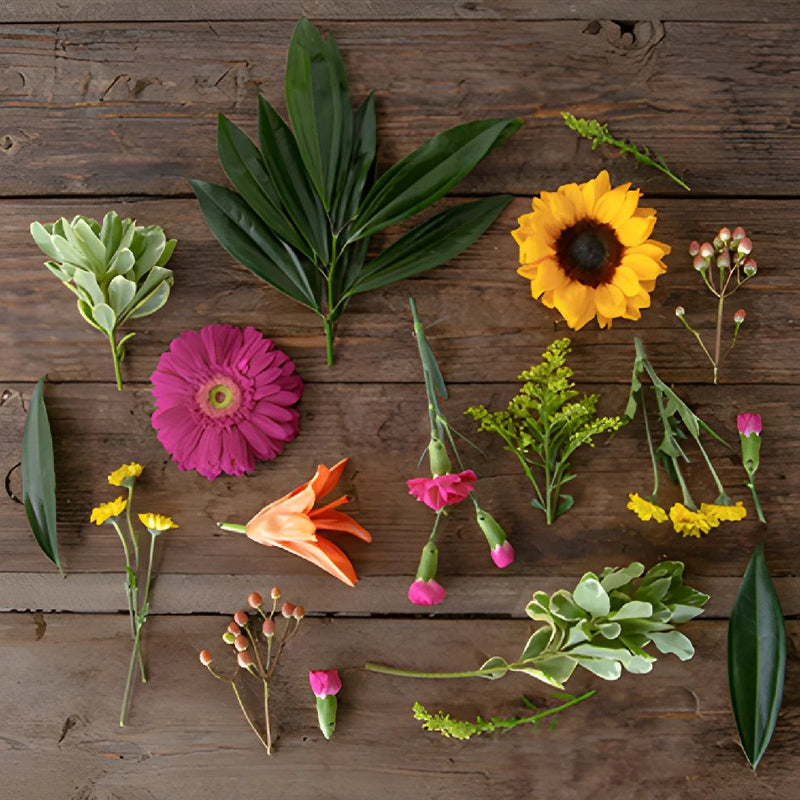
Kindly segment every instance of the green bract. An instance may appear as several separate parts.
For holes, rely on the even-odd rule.
[[[118,390],[122,388],[119,364],[124,355],[124,345],[135,333],[130,333],[117,343],[117,331],[127,320],[147,316],[161,308],[167,301],[173,281],[173,272],[165,267],[178,241],[166,239],[163,229],[157,226],[139,226],[131,219],[120,220],[115,211],[106,214],[101,223],[83,216],[76,216],[72,221],[62,218],[51,224],[32,223],[30,229],[35,242],[43,252],[52,259],[44,265],[77,296],[78,310],[87,322],[107,336],[111,346]]]
[[[218,122],[218,153],[222,166],[236,191],[199,180],[190,180],[212,234],[236,260],[274,288],[316,312],[325,323],[328,364],[332,363],[333,331],[350,298],[359,293],[380,288],[443,264],[463,251],[484,232],[513,197],[507,195],[484,198],[448,208],[408,231],[383,251],[367,259],[370,236],[421,211],[448,193],[494,148],[521,127],[521,119],[493,119],[468,122],[437,135],[375,179],[376,123],[374,99],[371,93],[354,112],[342,60],[333,37],[324,40],[312,23],[303,18],[296,26],[289,47],[285,78],[285,97],[292,130],[262,96],[258,102],[258,148],[247,135],[221,113]]]
[[[596,411],[599,397],[595,394],[587,395],[576,401],[579,396],[571,379],[574,372],[564,363],[570,350],[570,339],[564,338],[552,343],[543,354],[543,362],[520,374],[517,378],[525,382],[519,392],[509,403],[505,411],[490,412],[483,406],[471,407],[465,411],[479,423],[479,431],[494,432],[504,440],[507,449],[516,455],[537,495],[530,503],[545,512],[548,525],[573,505],[573,498],[561,491],[561,487],[576,476],[569,471],[569,457],[582,444],[592,445],[592,436],[615,431],[625,423],[621,417],[598,417]],[[541,472],[541,486],[534,470]]]
[[[591,572],[585,574],[572,592],[560,590],[550,595],[537,591],[525,609],[529,617],[544,624],[530,636],[518,660],[510,664],[497,655],[486,661],[480,669],[481,676],[491,679],[500,678],[509,671],[522,672],[560,689],[578,665],[607,680],[617,680],[623,669],[633,673],[649,673],[656,658],[645,649],[651,642],[659,652],[673,654],[683,661],[694,656],[694,648],[687,637],[675,629],[675,625],[697,617],[710,597],[683,584],[682,578],[684,566],[681,562],[665,561],[656,565],[637,581],[644,571],[643,565],[635,561],[625,568],[606,568],[598,575]]]

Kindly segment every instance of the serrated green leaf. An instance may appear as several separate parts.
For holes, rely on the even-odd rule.
[[[585,575],[580,581],[573,591],[573,598],[575,603],[594,617],[603,617],[609,614],[610,608],[610,601],[609,596],[596,577],[588,577]]]
[[[23,502],[28,521],[35,538],[41,549],[63,574],[58,551],[56,508],[56,492],[53,441],[44,396],[44,377],[37,382],[31,398],[23,432],[21,465]]]
[[[421,273],[445,263],[459,254],[472,244],[488,229],[511,200],[512,195],[501,195],[461,204],[443,211],[411,230],[366,264],[347,295],[354,294],[380,288]]]
[[[457,126],[437,135],[392,167],[376,181],[357,212],[353,231],[349,236],[350,241],[373,234],[426,208],[442,197],[461,181],[492,149],[511,135],[521,126],[522,121],[517,119],[490,119],[470,122]]]
[[[775,729],[782,700],[786,665],[786,636],[782,610],[764,559],[763,545],[759,545],[750,560],[731,612],[728,633],[728,672],[731,701],[742,746],[751,765],[755,769],[766,750]]]

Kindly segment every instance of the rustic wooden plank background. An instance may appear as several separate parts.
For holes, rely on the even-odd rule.
[[[798,666],[798,422],[796,230],[800,212],[799,15],[793,3],[580,2],[248,2],[68,2],[9,0],[0,27],[0,354],[0,473],[7,481],[0,503],[0,797],[40,800],[175,800],[232,793],[243,800],[270,792],[297,798],[367,798],[379,787],[395,796],[524,798],[633,797],[752,800],[800,795]],[[666,526],[647,526],[624,509],[626,492],[649,487],[649,458],[639,423],[576,459],[575,508],[549,529],[528,505],[529,491],[514,459],[486,437],[472,463],[482,477],[481,500],[509,529],[518,560],[501,574],[493,567],[467,508],[455,510],[441,538],[441,574],[451,594],[434,618],[406,602],[405,591],[432,518],[404,489],[425,443],[425,405],[406,299],[413,294],[453,394],[445,410],[467,435],[474,430],[461,413],[468,404],[503,405],[514,391],[514,379],[566,327],[528,296],[509,231],[534,194],[603,169],[643,187],[660,214],[656,234],[675,248],[643,320],[572,334],[578,388],[600,393],[604,413],[618,413],[626,399],[635,335],[642,336],[659,371],[713,427],[735,443],[735,413],[758,410],[766,421],[759,485],[769,527],[750,519],[720,528],[702,541],[680,539]],[[518,196],[494,228],[463,256],[425,276],[354,300],[339,330],[336,367],[327,369],[316,317],[265,287],[229,258],[210,237],[185,178],[223,179],[215,154],[215,115],[220,109],[252,133],[258,92],[281,107],[283,65],[292,26],[302,12],[338,38],[355,97],[377,90],[381,168],[444,127],[485,115],[520,115],[526,126],[458,188],[465,197],[508,191]],[[368,659],[443,669],[468,667],[495,653],[513,654],[528,633],[522,608],[533,590],[571,587],[584,570],[666,557],[685,560],[688,581],[713,595],[706,616],[687,627],[698,654],[687,664],[663,656],[650,676],[625,675],[616,684],[576,676],[574,689],[598,688],[598,695],[560,719],[556,732],[521,730],[462,744],[422,733],[409,710],[414,700],[464,716],[519,713],[521,693],[544,702],[547,693],[529,681],[421,683],[368,674],[358,668]],[[242,479],[207,480],[176,469],[151,432],[149,378],[159,355],[179,331],[213,322],[257,325],[289,352],[308,386],[301,405],[301,435],[280,458]],[[83,213],[98,217],[111,207],[177,237],[174,293],[166,309],[140,322],[124,368],[126,391],[116,393],[104,342],[79,318],[67,293],[47,271],[27,231],[30,222]],[[726,692],[725,623],[748,557],[761,540],[789,621],[787,689],[775,739],[755,776],[739,750]],[[225,620],[249,592],[275,584],[314,613],[288,652],[274,702],[279,752],[267,762],[227,693],[196,662],[196,651],[217,641]],[[318,460],[330,463],[347,454],[353,514],[374,534],[373,545],[348,544],[362,582],[352,591],[300,561],[217,530],[216,520],[245,520],[262,505],[308,477]],[[182,523],[165,541],[146,644],[153,679],[137,693],[129,728],[115,727],[129,645],[116,537],[86,522],[91,506],[112,496],[104,476],[129,458],[147,465],[139,499]],[[709,369],[672,312],[681,303],[705,331],[714,322],[684,247],[724,224],[748,227],[761,270],[735,302],[748,310],[747,324],[715,387]],[[42,374],[55,437],[61,546],[69,577],[59,578],[33,542],[18,502],[20,436],[33,384]],[[690,196],[660,175],[579,140],[560,123],[560,109],[608,121],[615,131],[660,150],[694,188]],[[304,677],[307,667],[339,664],[345,673],[339,728],[331,743],[320,738]],[[730,494],[749,503],[735,450],[710,448]],[[714,494],[699,466],[689,476],[703,500]]]

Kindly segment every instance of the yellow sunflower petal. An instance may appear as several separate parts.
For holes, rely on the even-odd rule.
[[[641,217],[633,217],[615,229],[619,240],[624,246],[633,246],[642,244],[650,235],[655,225],[656,217],[639,218]]]
[[[553,293],[554,306],[564,317],[569,327],[578,330],[584,326],[595,315],[596,309],[594,302],[594,290],[582,284],[575,282],[571,282]]]
[[[528,264],[537,261],[542,258],[556,254],[554,248],[547,240],[533,236],[519,242],[520,250],[519,259],[521,264]]]
[[[631,247],[626,250],[626,254],[630,254],[643,255],[658,261],[671,252],[671,246],[649,238],[648,240],[638,245]]]
[[[619,215],[624,206],[630,185],[629,183],[616,187],[602,196],[596,203],[592,212],[592,216],[599,221],[607,224],[611,223],[613,219]],[[626,218],[630,218],[631,214],[629,213]]]
[[[621,266],[633,271],[639,279],[652,280],[665,272],[665,268],[660,261],[639,253],[632,253],[628,251],[622,256]]]
[[[615,271],[611,284],[617,288],[627,297],[633,297],[639,294],[640,288],[639,280],[635,271],[621,264]]]
[[[569,280],[564,272],[559,266],[555,258],[546,258],[539,263],[536,277],[532,282],[532,292],[538,296],[547,291],[558,290],[566,286]]]
[[[626,306],[625,297],[621,290],[612,284],[602,284],[596,288],[594,296],[597,311],[606,317],[613,318],[621,316],[626,311]]]

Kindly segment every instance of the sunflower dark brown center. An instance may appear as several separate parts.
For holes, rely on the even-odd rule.
[[[615,270],[619,266],[623,248],[611,226],[591,219],[583,219],[562,231],[556,243],[556,252],[559,263],[568,278],[594,288],[612,280]]]

